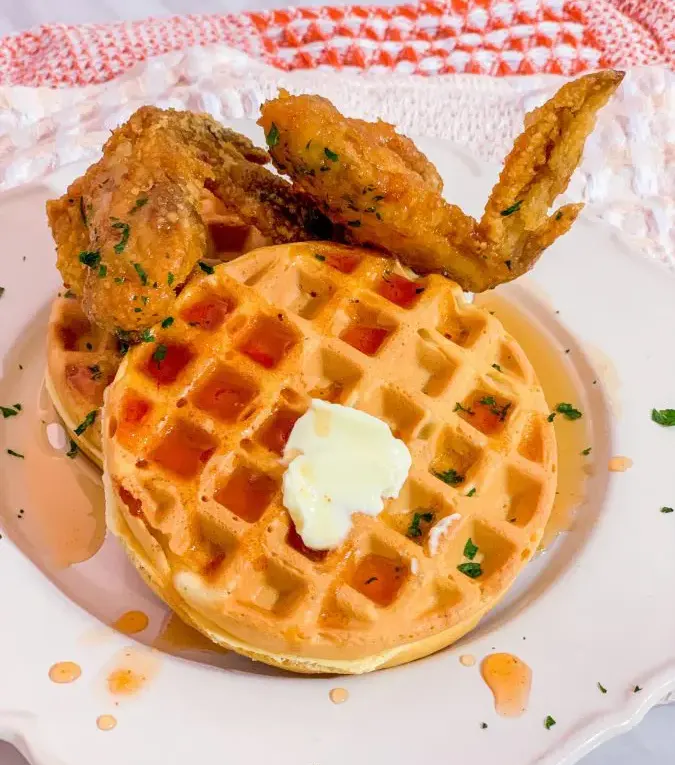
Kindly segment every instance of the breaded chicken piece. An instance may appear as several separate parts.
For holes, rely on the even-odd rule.
[[[564,191],[580,159],[586,137],[593,128],[597,111],[604,105],[624,78],[621,72],[605,71],[588,75],[564,85],[547,103],[527,116],[523,133],[517,139],[479,222],[442,198],[440,179],[430,171],[431,164],[402,136],[396,145],[393,128],[385,123],[368,123],[343,117],[328,100],[317,96],[290,96],[285,93],[263,105],[260,119],[275,166],[291,177],[295,188],[311,197],[334,223],[344,225],[352,241],[386,250],[420,273],[441,272],[459,283],[464,290],[480,292],[511,280],[530,269],[547,246],[569,229],[583,205],[566,205],[548,217],[548,210],[557,196]]]
[[[67,287],[82,299],[83,308],[92,321],[109,331],[137,334],[168,316],[176,291],[209,252],[207,230],[199,211],[207,188],[244,222],[254,225],[270,242],[279,243],[313,238],[308,228],[317,221],[312,204],[308,209],[291,190],[288,183],[261,166],[270,159],[266,151],[255,147],[248,139],[220,125],[207,115],[144,106],[110,136],[103,149],[103,157],[70,186],[65,196],[47,203],[47,213],[57,247],[57,264]]]

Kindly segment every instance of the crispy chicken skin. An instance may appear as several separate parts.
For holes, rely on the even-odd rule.
[[[270,159],[266,151],[255,147],[248,139],[220,125],[208,115],[146,107],[139,109],[126,123],[113,132],[103,149],[103,157],[70,186],[64,197],[47,202],[47,213],[57,248],[57,264],[66,286],[82,300],[83,308],[91,320],[107,330],[138,333],[166,317],[175,297],[175,291],[209,252],[207,231],[199,210],[205,194],[214,194],[234,216],[255,226],[273,244],[312,238],[311,228],[322,221],[313,208],[292,192],[288,183],[262,166]]]
[[[457,281],[465,290],[480,292],[514,279],[531,268],[546,247],[569,229],[583,205],[565,205],[548,217],[548,211],[557,196],[565,190],[581,155],[586,138],[593,128],[597,111],[606,103],[623,79],[623,73],[609,70],[588,75],[564,85],[546,104],[527,115],[523,133],[517,138],[479,222],[442,198],[440,178],[425,157],[406,139],[396,134],[390,124],[368,123],[343,117],[328,100],[315,95],[290,96],[286,93],[264,104],[260,121],[276,168],[290,176],[295,189],[311,197],[334,223],[344,225],[352,242],[374,246],[394,255],[418,272],[440,272]]]

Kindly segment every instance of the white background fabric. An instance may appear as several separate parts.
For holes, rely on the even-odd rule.
[[[186,13],[221,13],[264,8],[283,7],[288,4],[287,0],[99,0],[93,4],[90,0],[62,0],[58,3],[51,0],[0,0],[0,35],[8,34],[41,24],[58,22],[67,23],[101,22],[138,19],[153,15],[157,16]],[[583,765],[664,765],[675,761],[675,707],[661,707],[651,712],[637,729],[601,747],[583,761]],[[0,765],[25,765],[25,761],[8,745],[0,743]],[[394,5],[399,0],[378,0],[378,4]],[[412,126],[406,126],[412,132],[425,132]],[[345,0],[329,0],[334,4],[343,4]]]

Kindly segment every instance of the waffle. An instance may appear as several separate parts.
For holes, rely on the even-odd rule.
[[[79,302],[74,296],[64,297],[60,295],[53,303],[49,323],[47,356],[46,387],[53,402],[71,436],[79,446],[98,466],[102,468],[101,435],[100,422],[96,422],[78,436],[74,431],[91,411],[100,409],[103,403],[103,393],[107,385],[113,380],[122,358],[117,338],[94,327],[83,312]],[[268,243],[258,230],[243,222],[235,213],[228,211],[224,204],[205,190],[201,204],[200,213],[209,233],[208,262],[226,262],[250,250]]]
[[[257,660],[300,672],[359,673],[407,662],[441,649],[465,634],[500,598],[535,551],[552,508],[556,485],[556,445],[543,392],[524,353],[492,315],[465,302],[459,286],[437,275],[413,281],[391,262],[364,251],[321,242],[263,248],[217,268],[213,274],[191,282],[178,298],[172,326],[156,331],[156,343],[131,350],[105,396],[104,445],[108,522],[149,584],[179,615],[216,642]],[[305,548],[281,502],[282,452],[288,434],[313,397],[358,407],[384,420],[409,447],[414,463],[402,493],[376,518],[355,514],[351,533],[339,548],[323,553]]]

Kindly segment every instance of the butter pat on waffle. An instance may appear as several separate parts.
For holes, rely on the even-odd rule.
[[[177,299],[170,326],[156,329],[156,341],[130,350],[105,398],[103,435],[108,521],[146,581],[180,616],[216,642],[258,660],[299,672],[361,673],[414,660],[445,647],[469,631],[502,596],[537,548],[552,507],[556,485],[556,445],[543,392],[525,355],[495,317],[465,302],[457,284],[435,274],[418,280],[389,260],[364,251],[321,242],[264,248],[216,268],[213,274],[191,281]],[[333,550],[318,551],[305,547],[282,503],[283,451],[290,432],[313,398],[356,407],[385,421],[411,452],[412,466],[402,490],[376,518],[356,513],[347,539]]]

